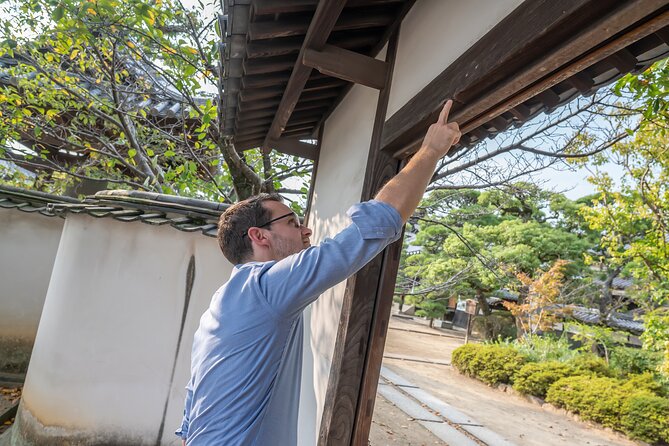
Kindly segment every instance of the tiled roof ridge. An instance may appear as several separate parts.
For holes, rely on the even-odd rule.
[[[105,218],[109,217],[122,222],[140,221],[147,224],[156,225],[167,225],[184,232],[202,232],[205,236],[216,237],[218,216],[230,205],[202,200],[137,191],[102,191],[93,196],[86,197],[83,201],[69,197],[65,197],[3,185],[0,185],[0,208],[17,209],[26,212],[36,212],[49,217],[58,216],[63,217],[68,213],[89,215],[96,218]]]

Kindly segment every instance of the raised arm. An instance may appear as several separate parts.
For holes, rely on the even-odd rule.
[[[452,103],[449,99],[444,106],[436,123],[430,126],[421,146],[404,168],[381,189],[375,198],[392,206],[397,210],[405,223],[413,213],[421,199],[435,170],[438,160],[449,152],[451,147],[459,141],[461,134],[457,122],[447,122]]]

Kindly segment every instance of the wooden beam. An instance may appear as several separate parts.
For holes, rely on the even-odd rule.
[[[239,98],[241,102],[247,102],[270,98],[279,97],[281,96],[284,90],[284,86],[273,86],[271,87],[260,88],[245,90],[241,90],[239,93]]]
[[[276,113],[274,109],[266,109],[260,110],[251,111],[239,114],[237,118],[237,122],[245,121],[254,120],[261,118],[272,116]]]
[[[402,237],[347,281],[344,298],[319,434],[318,446],[367,445],[384,347],[394,288],[401,251],[402,243]],[[391,79],[398,39],[396,33],[389,42],[386,60],[389,64],[385,86],[379,94],[361,200],[369,200],[399,170],[400,162],[385,152],[379,150],[390,92]]]
[[[311,110],[307,111],[301,111],[293,113],[293,114],[287,124],[286,127],[297,124],[309,122],[310,123],[314,121],[314,120],[318,121],[319,117],[319,113],[323,110],[314,111]]]
[[[253,2],[255,15],[264,15],[286,13],[291,13],[315,10],[319,0],[256,0]],[[396,3],[402,0],[349,0],[347,7],[356,7],[365,6],[384,5]]]
[[[303,36],[277,39],[254,41],[250,41],[246,46],[247,58],[249,59],[279,56],[299,53],[303,42]],[[341,48],[351,49],[365,47],[370,47],[375,44],[377,40],[374,35],[364,30],[358,31],[351,31],[332,36],[328,41],[332,44]]]
[[[266,142],[279,139],[310,76],[312,68],[304,66],[301,62],[306,48],[311,48],[319,50],[324,46],[342,11],[346,4],[346,0],[320,1],[308,29],[302,46],[273,122],[266,136]],[[263,144],[264,149],[268,146]]]
[[[415,0],[404,0],[401,7],[392,24],[386,28],[382,37],[368,54],[375,57],[389,41],[390,38],[396,33],[400,26],[406,15],[414,5]],[[341,89],[337,99],[332,104],[330,108],[321,118],[319,128],[321,127],[343,99],[348,93],[353,86],[353,84],[347,84]],[[345,45],[339,44],[334,40],[333,44],[342,48],[347,48]]]
[[[304,216],[304,221],[308,223],[311,211],[314,189],[318,172],[319,156],[317,156],[314,161],[311,174],[309,190],[307,198],[307,205]],[[321,125],[318,130],[317,141],[317,146],[316,150],[320,155],[320,151],[323,139],[324,129],[324,125]]]
[[[323,90],[325,91],[304,92],[299,99],[298,105],[314,103],[315,102],[320,102],[324,103],[325,100],[338,96],[338,91],[334,90]],[[245,102],[241,103],[238,107],[241,112],[269,108],[277,108],[280,102],[280,98],[272,98],[269,99]]]
[[[291,69],[295,63],[295,56],[284,55],[283,56],[279,56],[263,58],[249,59],[244,61],[243,66],[243,71],[245,75],[251,75],[262,74],[285,71]]]
[[[326,90],[341,88],[347,84],[346,82],[339,79],[333,78],[327,78],[325,79],[310,79],[303,88],[303,92],[312,92]],[[304,68],[311,69],[306,67]]]
[[[247,55],[248,59],[278,56],[298,53],[301,47],[303,41],[303,37],[294,37],[274,40],[249,41],[247,45]]]
[[[552,75],[558,69],[648,16],[666,8],[666,0],[566,0],[559,2],[548,0],[527,0],[504,19],[385,122],[382,148],[403,156],[417,146],[430,123],[435,120],[444,101],[449,98],[456,98],[451,116],[462,125],[476,119],[479,124],[470,128],[480,126],[484,115],[488,120],[494,117],[490,110],[529,86]]]
[[[280,38],[304,35],[308,35],[308,31],[313,20],[310,20],[308,16],[290,19],[286,19],[278,21],[267,21],[251,23],[249,26],[249,36],[251,41],[259,40]],[[393,21],[394,16],[390,13],[380,13],[374,10],[370,11],[348,11],[339,18],[343,5],[339,10],[336,23],[329,27],[328,34],[333,31],[341,31],[348,30],[365,29],[377,27],[385,27]],[[314,19],[317,18],[318,10],[323,2],[320,2],[314,14]],[[337,1],[334,6],[326,5],[325,8],[336,7]]]
[[[313,144],[306,143],[294,138],[282,138],[275,141],[270,141],[270,147],[273,149],[285,154],[298,156],[304,158],[313,160],[317,159],[318,153],[318,146]]]
[[[295,107],[294,112],[319,109],[319,112],[325,111],[329,108],[331,101],[327,100],[315,101],[304,101],[300,100]]]
[[[489,110],[485,115],[481,115],[467,122],[462,128],[465,132],[480,125],[488,120],[490,116],[495,116],[519,107],[525,101],[561,82],[570,79],[575,74],[580,72],[600,61],[607,60],[609,56],[647,36],[653,34],[658,30],[669,26],[669,10],[668,10],[642,24],[637,24],[637,26],[610,42],[597,48],[584,57],[571,63],[539,82],[517,93],[510,98]]]
[[[387,63],[374,58],[330,45],[326,45],[320,50],[316,50],[308,48],[304,52],[302,61],[304,65],[315,69],[322,73],[351,82],[360,84],[377,89],[383,89],[388,67]]]
[[[238,128],[235,134],[238,138],[243,138],[249,135],[254,135],[263,134],[267,129],[267,125],[256,125],[243,128]]]
[[[269,127],[273,119],[274,118],[264,118],[262,119],[258,119],[253,121],[249,121],[249,123],[241,122],[237,123],[237,128],[246,128],[251,126],[251,124],[258,126],[262,125],[265,126]]]
[[[285,72],[281,72],[270,75],[263,74],[259,75],[247,75],[242,78],[242,89],[253,89],[266,87],[270,87],[287,83],[290,76],[286,70]]]
[[[286,137],[293,136],[299,136],[308,134],[312,131],[314,127],[319,122],[316,120],[311,121],[313,122],[301,124],[296,124],[292,126],[288,127],[284,133]]]
[[[240,140],[239,142],[235,141],[235,149],[239,152],[255,148],[260,147],[265,138],[256,138],[254,139],[248,139]]]
[[[301,12],[304,11],[312,11],[315,9],[318,2],[317,0],[255,0],[253,4],[253,10],[256,15],[262,15]]]
[[[255,140],[259,138],[263,138],[264,134],[265,134],[266,130],[262,129],[264,130],[259,130],[240,135],[239,136],[239,137],[235,139],[241,142],[249,140]]]
[[[319,123],[313,120],[311,123],[297,124],[285,130],[283,137],[288,138],[293,138],[298,137],[306,139],[313,139],[314,130],[316,125]]]

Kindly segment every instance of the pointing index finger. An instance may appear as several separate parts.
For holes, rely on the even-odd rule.
[[[448,118],[453,101],[449,99],[445,104],[440,114],[439,119],[439,123],[443,124],[447,124]]]

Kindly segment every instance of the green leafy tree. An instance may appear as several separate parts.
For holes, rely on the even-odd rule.
[[[255,152],[239,154],[222,131],[224,119],[221,108],[220,21],[215,13],[220,5],[216,2],[189,9],[178,0],[156,0],[149,2],[137,0],[29,0],[2,3],[0,24],[6,39],[0,43],[0,64],[4,72],[0,81],[0,158],[39,174],[35,187],[60,193],[75,182],[96,181],[106,185],[201,197],[224,201],[233,201],[261,191],[281,190],[301,194],[312,163],[289,156]],[[4,166],[4,181],[21,180],[20,175]],[[290,190],[282,186],[282,182],[294,176],[300,184]]]
[[[636,303],[646,310],[644,339],[645,347],[656,350],[664,351],[667,358],[662,368],[666,373],[669,365],[669,320],[667,316],[669,303],[669,200],[669,163],[667,97],[669,82],[669,68],[665,60],[639,76],[628,76],[617,83],[616,90],[620,95],[631,94],[643,108],[643,113],[635,127],[630,129],[633,138],[626,142],[613,145],[609,159],[595,158],[592,162],[595,172],[591,179],[599,191],[599,195],[590,207],[582,208],[582,214],[592,229],[600,232],[602,247],[613,263],[624,269],[635,281],[635,286],[631,293]],[[615,163],[624,174],[617,181],[599,167],[606,162]]]
[[[418,215],[416,238],[414,244],[423,247],[420,252],[406,258],[402,266],[397,294],[411,292],[413,301],[422,306],[433,298],[435,289],[439,289],[443,295],[456,295],[462,298],[475,298],[486,317],[492,313],[486,300],[497,290],[514,287],[519,290],[521,303],[528,291],[517,280],[517,274],[522,273],[529,277],[542,268],[547,268],[559,259],[571,260],[564,273],[570,278],[584,269],[582,253],[591,246],[588,240],[567,231],[547,219],[544,210],[551,198],[549,193],[539,197],[529,198],[536,189],[528,184],[515,184],[505,196],[500,190],[493,194],[477,191],[463,191],[457,195],[450,191],[443,191],[433,194],[424,201],[423,213]],[[459,208],[453,206],[453,211],[448,211],[453,199],[465,205]],[[522,207],[517,197],[521,192],[525,197]],[[500,203],[514,203],[509,206],[500,206]],[[439,209],[435,212],[430,212],[430,207]]]

